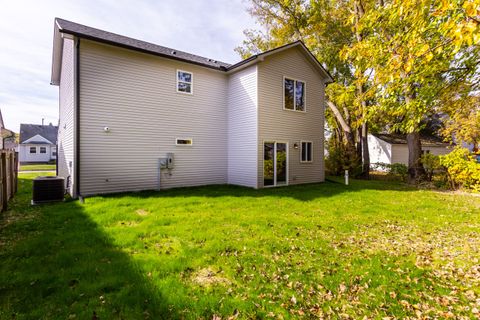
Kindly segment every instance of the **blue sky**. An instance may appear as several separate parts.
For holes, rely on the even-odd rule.
[[[41,123],[43,117],[46,123],[58,123],[58,87],[50,86],[51,61],[54,17],[59,17],[90,26],[226,62],[237,62],[241,58],[232,50],[244,40],[243,29],[259,28],[247,12],[248,2],[240,0],[145,0],[141,1],[113,0],[56,1],[50,0],[14,0],[0,0],[0,106],[6,127],[18,133],[20,123]]]

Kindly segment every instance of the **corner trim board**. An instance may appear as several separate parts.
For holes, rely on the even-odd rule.
[[[74,171],[75,180],[73,194],[74,192],[75,197],[81,197],[80,188],[80,38],[77,37],[75,54],[75,166]]]

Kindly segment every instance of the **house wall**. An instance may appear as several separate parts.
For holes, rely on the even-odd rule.
[[[384,163],[391,164],[392,154],[392,145],[372,135],[368,135],[368,145],[370,160],[370,164],[380,163]]]
[[[19,145],[19,162],[43,162],[47,163],[54,158],[52,158],[52,149],[55,150],[55,145],[45,144],[32,144],[27,143]],[[36,153],[30,153],[30,147],[36,147]],[[45,146],[45,153],[40,153],[40,148]]]
[[[68,191],[73,197],[75,192],[74,190],[75,176],[74,172],[75,166],[74,156],[75,140],[75,123],[74,119],[75,115],[74,111],[75,89],[74,60],[75,57],[74,40],[68,39],[64,39],[61,73],[59,88],[59,121],[57,142],[58,146],[57,163],[58,175],[65,178],[65,182],[69,176],[71,182]]]
[[[228,82],[228,183],[257,188],[257,163],[258,159],[257,140],[257,118],[258,112],[257,89],[257,66],[255,65],[230,75]]]
[[[399,145],[401,144],[397,145],[393,145],[392,148],[392,163],[402,163],[406,165],[408,165],[408,146],[405,144]],[[442,155],[447,154],[452,151],[451,150],[451,149],[444,147],[435,147],[425,146],[421,149],[425,151],[429,150],[431,154],[436,155]]]
[[[227,75],[221,72],[189,64],[93,42],[81,39],[80,48],[80,194],[87,195],[102,193],[155,189],[159,187],[158,161],[169,152],[174,152],[175,167],[169,174],[168,170],[162,170],[160,188],[227,183],[227,94],[228,88]],[[193,72],[193,95],[176,93],[176,69]],[[175,146],[176,137],[193,139],[193,146]],[[110,132],[103,131],[108,125]]]
[[[446,147],[422,147],[423,150],[429,150],[431,154],[436,155],[444,155],[450,153],[452,150],[452,148]]]
[[[299,49],[295,47],[266,57],[264,61],[258,63],[258,101],[259,105],[258,124],[258,186],[263,188],[263,141],[271,141],[288,142],[289,165],[288,176],[289,184],[310,183],[324,181],[324,82],[318,72]],[[283,110],[283,81],[284,76],[304,81],[306,85],[306,112]],[[300,144],[301,140],[313,142],[313,163],[300,163],[300,148],[294,149],[294,143]]]
[[[408,146],[405,144],[399,144],[397,145],[392,145],[392,156],[391,163],[401,163],[407,165],[408,165]]]

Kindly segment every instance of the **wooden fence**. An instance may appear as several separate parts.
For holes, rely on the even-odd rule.
[[[0,212],[4,212],[7,208],[8,202],[14,195],[17,191],[18,185],[18,153],[14,151],[0,150]]]

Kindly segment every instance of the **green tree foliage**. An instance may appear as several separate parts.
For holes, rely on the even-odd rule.
[[[353,163],[363,158],[364,166],[364,173],[368,174],[369,165],[367,139],[367,104],[368,100],[366,89],[369,85],[368,74],[361,71],[364,67],[356,64],[355,60],[344,59],[340,54],[345,48],[363,39],[356,26],[365,9],[363,2],[351,0],[250,0],[251,7],[249,11],[265,29],[264,31],[249,30],[245,31],[246,40],[235,50],[244,58],[256,53],[280,46],[301,39],[317,58],[323,63],[336,79],[336,83],[328,86],[326,94],[328,101],[327,123],[333,134],[333,138],[337,140],[336,147],[341,148],[339,152],[350,159],[345,159],[345,163]],[[356,12],[357,19],[350,22],[349,18],[352,11]]]
[[[464,142],[472,144],[475,151],[478,151],[480,146],[480,96],[470,95],[463,96],[459,93],[458,96],[453,96],[453,98],[446,101],[442,101],[442,109],[448,116],[445,122],[445,126],[442,130],[443,135],[449,139],[454,139],[457,143]]]
[[[458,131],[466,112],[457,112],[461,102],[479,87],[480,0],[250,0],[251,5],[250,12],[265,28],[264,32],[248,30],[245,34],[247,39],[237,51],[244,56],[278,46],[296,40],[302,40],[320,61],[324,62],[337,81],[327,88],[328,111],[327,122],[338,142],[336,145],[345,149],[344,156],[363,158],[364,165],[369,163],[366,138],[370,121],[377,130],[384,129],[406,133],[409,149],[409,181],[416,181],[425,175],[421,160],[420,132],[434,113],[445,112],[449,117],[451,131]],[[462,138],[469,135],[461,133]]]
[[[376,101],[374,112],[384,114],[391,120],[390,128],[407,134],[409,146],[409,173],[411,179],[418,179],[424,172],[420,162],[421,151],[420,138],[421,122],[427,116],[439,111],[438,104],[442,96],[451,92],[448,88],[456,88],[461,83],[476,81],[479,58],[478,48],[480,28],[477,18],[480,1],[394,0],[378,1],[375,9],[367,11],[359,23],[360,31],[366,35],[363,40],[344,50],[345,58],[362,61],[358,64],[374,69],[373,78]],[[471,85],[470,90],[475,88]]]

